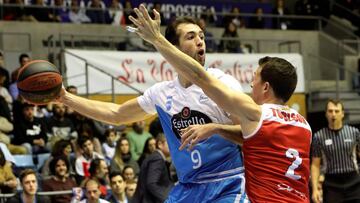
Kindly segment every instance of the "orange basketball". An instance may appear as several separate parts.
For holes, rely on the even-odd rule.
[[[19,90],[19,94],[26,100],[31,103],[36,104],[45,104],[55,99],[59,94],[61,90],[62,86],[62,77],[59,71],[54,64],[44,60],[35,60],[28,63],[22,67],[19,71],[18,75],[17,86]]]

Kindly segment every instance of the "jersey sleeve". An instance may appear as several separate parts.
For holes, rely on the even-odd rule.
[[[157,90],[161,87],[160,86],[159,84],[155,84],[144,92],[144,94],[138,97],[137,100],[139,104],[144,111],[149,114],[156,114],[155,102],[156,94]]]
[[[311,147],[312,157],[317,157],[317,158],[321,157],[322,153],[321,155],[320,137],[320,134],[318,133],[316,133],[313,138],[312,144]]]

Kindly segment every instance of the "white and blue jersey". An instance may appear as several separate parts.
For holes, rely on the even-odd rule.
[[[243,173],[244,169],[239,146],[223,138],[219,135],[215,135],[197,144],[192,151],[183,150],[179,150],[181,143],[180,130],[195,124],[217,123],[224,124],[233,124],[226,112],[220,108],[197,86],[193,85],[187,88],[182,87],[177,77],[175,80],[158,83],[145,91],[144,95],[138,97],[138,103],[148,114],[158,114],[162,126],[168,143],[173,163],[176,169],[179,181],[183,186],[187,184],[197,184],[218,182],[230,179],[240,179],[237,193],[244,193],[243,188],[239,189],[244,183]],[[214,76],[231,88],[242,92],[241,86],[237,80],[217,69],[208,69],[207,72]],[[187,201],[185,197],[183,202]]]

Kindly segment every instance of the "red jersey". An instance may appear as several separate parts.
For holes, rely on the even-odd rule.
[[[265,104],[261,106],[262,112],[261,119],[257,128],[253,133],[244,137],[244,142],[243,146],[246,184],[246,192],[251,202],[292,202],[296,203],[303,202],[309,202],[309,191],[310,148],[312,136],[311,129],[306,120],[296,111],[286,106],[271,104]]]

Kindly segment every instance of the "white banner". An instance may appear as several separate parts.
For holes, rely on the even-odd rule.
[[[124,82],[130,86],[143,92],[148,88],[158,82],[166,80],[171,80],[175,78],[177,74],[171,66],[159,53],[153,52],[130,52],[110,51],[96,50],[98,51],[75,50],[66,50],[65,55],[65,60],[67,69],[66,76],[68,80],[68,84],[77,86],[81,94],[86,93],[86,76],[85,59],[88,65],[88,78],[89,84],[88,89],[89,93],[102,93],[104,94],[111,93],[111,78],[104,73],[107,73]],[[265,56],[274,56],[283,58],[287,60],[297,68],[298,82],[295,92],[300,93],[304,93],[304,71],[303,67],[302,56],[298,54],[227,54],[217,53],[215,54],[207,54],[205,67],[214,68],[218,68],[233,76],[242,84],[244,91],[249,93],[251,90],[250,84],[253,78],[253,73],[258,66],[258,60]],[[137,94],[137,92],[119,82],[115,82],[115,94]],[[94,66],[102,71],[99,71],[93,68]]]

